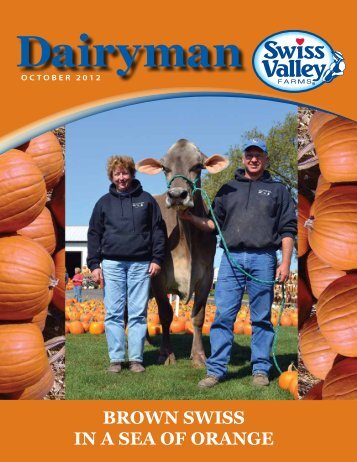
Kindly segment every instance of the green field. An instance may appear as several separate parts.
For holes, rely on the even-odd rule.
[[[145,346],[144,361],[146,368],[146,372],[142,374],[134,374],[125,369],[120,374],[109,374],[105,372],[108,365],[107,347],[105,335],[95,336],[89,334],[77,335],[66,334],[66,399],[134,400],[161,399],[173,400],[178,399],[195,399],[202,400],[207,399],[262,400],[281,400],[292,399],[289,393],[280,390],[277,384],[278,371],[273,367],[271,377],[272,381],[269,387],[259,388],[251,387],[250,348],[250,336],[236,335],[229,370],[228,379],[212,389],[206,390],[200,390],[197,386],[198,381],[205,376],[205,369],[194,369],[189,358],[192,340],[192,336],[187,334],[172,335],[172,343],[177,360],[177,364],[173,366],[156,366],[160,336],[153,337],[154,346]],[[297,349],[297,329],[292,327],[280,327],[277,351],[277,360],[281,369],[285,370],[293,360],[296,365]],[[204,336],[205,351],[209,353],[209,336]]]

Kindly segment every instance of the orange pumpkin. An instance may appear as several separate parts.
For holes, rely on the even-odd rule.
[[[320,330],[328,343],[332,350],[344,356],[353,357],[357,357],[357,302],[357,273],[352,273],[334,281],[324,290],[319,299],[316,308],[317,318]]]
[[[324,175],[320,175],[318,179],[317,186],[315,193],[315,199],[325,192],[326,191],[330,189],[331,185],[331,183],[327,181],[326,180],[323,176]]]
[[[252,325],[249,323],[245,323],[244,325],[244,329],[243,331],[244,335],[252,335]]]
[[[238,319],[239,320],[235,321],[233,329],[235,335],[236,334],[243,334],[244,332],[244,323],[243,321]]]
[[[322,398],[330,400],[357,400],[357,358],[345,358],[335,364],[326,377],[322,389]]]
[[[210,333],[212,323],[208,321],[205,321],[202,327],[202,333],[206,335],[209,335]]]
[[[37,218],[24,228],[20,229],[18,232],[18,234],[28,237],[32,239],[40,244],[51,254],[53,253],[56,247],[57,231],[57,227],[51,213],[47,207],[45,207]]]
[[[46,189],[42,174],[38,167],[35,165],[30,156],[20,151],[14,149],[0,155],[0,233],[9,233],[14,232],[28,225],[37,218],[45,206],[47,198],[46,193]]]
[[[65,227],[65,176],[63,176],[53,190],[50,204],[50,208],[52,212],[55,217],[57,223],[63,230]]]
[[[318,111],[316,111],[311,118],[309,125],[309,132],[312,139],[315,139],[318,133],[323,126],[328,122],[336,117],[335,115],[324,112]]]
[[[6,324],[0,325],[0,393],[10,393],[20,391],[36,383],[45,373],[48,367],[48,361],[42,334],[36,325],[29,323]]]
[[[327,264],[323,262],[311,251],[307,259],[307,266],[310,284],[311,286],[312,292],[315,298],[318,299],[323,291],[335,280],[347,274],[343,271],[337,270],[331,267]]]
[[[49,364],[47,369],[43,376],[37,382],[21,391],[5,394],[0,398],[10,400],[39,400],[46,396],[53,386],[55,378],[52,370]]]
[[[305,322],[303,327],[300,332],[300,350],[301,358],[305,366],[311,374],[323,381],[331,368],[336,357],[336,353],[331,349],[323,335],[321,333],[315,315]]]
[[[308,239],[308,231],[304,226],[306,221],[310,216],[310,203],[306,197],[299,193],[298,198],[298,257],[303,256],[307,252],[309,248]]]
[[[319,161],[319,165],[321,172],[326,180],[332,183],[339,182],[352,182],[357,181],[357,165],[356,161],[357,151],[357,123],[353,121],[339,117],[334,117],[324,122],[316,131],[314,127],[313,117],[310,123],[313,127],[309,130],[313,135],[313,140]]]
[[[20,236],[7,236],[0,238],[0,265],[2,275],[0,279],[0,320],[21,320],[30,319],[37,314],[44,310],[48,306],[49,292],[49,287],[53,284],[55,271],[53,262],[47,251],[40,245],[26,237]]]
[[[61,146],[55,134],[51,132],[47,132],[30,140],[30,141],[26,147],[26,153],[30,155],[41,171],[45,181],[47,190],[52,190],[53,188],[58,182],[63,174],[64,164],[64,160]]]
[[[54,256],[53,261],[54,259],[56,278],[58,279],[58,283],[54,289],[53,293],[52,304],[58,309],[65,312],[65,249],[60,249]]]
[[[285,390],[288,390],[290,386],[291,381],[299,376],[297,371],[292,369],[292,365],[290,365],[287,371],[282,372],[279,377],[278,382],[279,387]]]
[[[69,325],[69,330],[71,334],[75,334],[75,335],[84,333],[84,329],[81,321],[71,321]]]
[[[311,247],[318,258],[332,267],[339,270],[352,270],[357,268],[357,186],[334,186],[317,198],[315,202],[314,219],[309,220],[306,225],[309,229],[308,239]]]
[[[170,326],[170,332],[174,333],[178,333],[183,332],[185,327],[185,322],[184,324],[181,322],[177,320],[173,320]]]
[[[89,333],[94,335],[98,335],[103,334],[105,329],[104,324],[104,322],[102,321],[98,322],[94,321],[90,323],[89,329]]]
[[[31,321],[32,323],[36,324],[41,331],[41,332],[44,330],[48,313],[48,307],[47,307],[39,313],[34,316],[33,317]]]

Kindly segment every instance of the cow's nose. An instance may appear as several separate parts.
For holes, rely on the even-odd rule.
[[[188,192],[182,188],[170,188],[172,189],[168,190],[168,195],[170,198],[175,200],[179,199],[183,200],[184,199],[188,196]]]

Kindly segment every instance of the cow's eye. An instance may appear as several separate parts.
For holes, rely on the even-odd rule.
[[[171,172],[171,169],[167,168],[169,167],[163,166],[162,165],[162,169],[164,172],[166,174]]]
[[[198,164],[194,165],[193,167],[191,167],[190,171],[195,172],[196,170],[196,172],[201,170],[202,168],[202,164]]]

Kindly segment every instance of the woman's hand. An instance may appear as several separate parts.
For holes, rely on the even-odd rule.
[[[151,262],[148,270],[150,278],[157,276],[160,272],[161,270],[161,266],[156,263],[152,262]]]
[[[91,277],[94,282],[99,282],[101,278],[102,280],[103,278],[102,272],[101,268],[97,268],[91,272]]]

